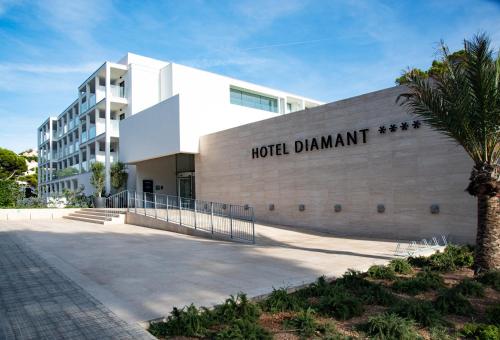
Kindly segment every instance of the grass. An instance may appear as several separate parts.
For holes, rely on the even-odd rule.
[[[274,289],[268,297],[259,302],[250,301],[244,294],[229,297],[224,303],[211,309],[201,308],[190,305],[180,309],[174,308],[166,321],[150,323],[149,332],[160,338],[183,337],[209,339],[256,339],[289,338],[342,340],[362,338],[379,339],[427,339],[444,340],[460,338],[469,339],[499,339],[500,296],[489,288],[500,289],[500,271],[484,273],[473,279],[469,278],[473,271],[466,269],[471,263],[470,259],[471,247],[448,246],[443,252],[426,257],[393,260],[386,266],[374,265],[365,273],[349,269],[341,278],[331,281],[322,276],[311,284],[291,293],[285,288]],[[467,321],[479,321],[483,323],[460,324]],[[447,274],[453,268],[461,270]]]

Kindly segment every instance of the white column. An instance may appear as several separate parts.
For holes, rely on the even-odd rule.
[[[111,167],[110,158],[110,133],[111,127],[110,114],[111,96],[110,79],[111,75],[109,63],[106,63],[105,82],[105,190],[108,195],[111,190],[110,167]]]

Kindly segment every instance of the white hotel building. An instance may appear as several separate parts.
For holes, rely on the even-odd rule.
[[[106,167],[106,192],[111,192],[109,169],[118,160],[128,165],[130,191],[156,193],[253,207],[255,221],[365,237],[418,239],[447,234],[454,241],[473,241],[476,215],[476,201],[464,191],[473,163],[462,148],[442,134],[430,128],[395,102],[396,98],[407,90],[402,85],[326,104],[313,100],[188,67],[130,54],[117,63],[106,62],[78,88],[78,98],[58,117],[51,117],[38,129],[40,157],[39,193],[61,193],[64,188],[74,190],[83,184],[86,194],[91,194],[89,167],[95,161],[103,162]]]
[[[128,164],[129,177],[128,190],[151,191],[194,198],[194,156],[199,150],[199,138],[203,135],[296,111],[314,107],[323,104],[318,101],[185,66],[129,53],[116,63],[106,62],[78,87],[78,98],[56,117],[49,117],[38,129],[39,171],[39,194],[44,195],[60,194],[64,189],[75,190],[82,186],[86,194],[92,194],[94,189],[90,184],[90,165],[97,161],[106,165],[106,192],[111,193],[110,168],[113,162],[121,161]],[[155,173],[167,172],[169,166],[174,167],[174,176],[153,181],[150,177]],[[155,160],[161,158],[174,160],[169,165],[161,162],[156,167]]]

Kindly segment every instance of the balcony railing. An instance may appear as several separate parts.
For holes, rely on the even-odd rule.
[[[87,131],[82,131],[82,133],[80,137],[81,143],[83,143],[87,141],[88,139]]]
[[[125,88],[121,86],[117,85],[111,85],[110,87],[111,91],[111,95],[114,97],[119,97],[124,98],[125,96]]]
[[[91,139],[96,137],[96,127],[94,126],[92,126],[89,128],[88,139]]]

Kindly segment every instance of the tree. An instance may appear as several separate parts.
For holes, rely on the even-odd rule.
[[[97,197],[101,197],[105,184],[105,167],[103,163],[99,162],[96,162],[91,165],[91,170],[92,174],[90,179],[90,183],[93,187],[94,185],[95,192],[95,196]]]
[[[448,63],[458,63],[463,59],[465,52],[464,50],[460,50],[446,56],[444,60],[434,60],[430,68],[426,71],[422,71],[421,69],[415,68],[404,71],[400,77],[396,78],[395,83],[398,85],[405,85],[408,81],[409,77],[417,75],[421,77],[426,78],[442,75],[445,71]]]
[[[8,179],[10,180],[0,180],[0,207],[5,208],[15,207],[18,200],[22,198],[22,193],[18,184],[14,180]]]
[[[22,175],[23,173],[27,171],[27,165],[25,160],[23,157],[19,156],[14,152],[4,148],[0,148],[0,180],[14,179],[18,176]]]
[[[111,169],[111,186],[117,191],[121,189],[126,185],[128,178],[128,174],[126,171],[126,165],[120,162],[117,162],[112,164]]]
[[[434,74],[429,78],[416,74],[409,74],[405,77],[408,92],[398,96],[398,101],[407,108],[409,112],[418,116],[433,128],[452,138],[461,145],[474,162],[466,191],[477,198],[478,217],[477,224],[475,273],[485,270],[500,269],[500,164],[500,58],[498,54],[494,56],[489,39],[485,34],[475,35],[471,41],[465,40],[463,56],[451,62],[448,49],[442,42],[442,54],[443,72]]]

